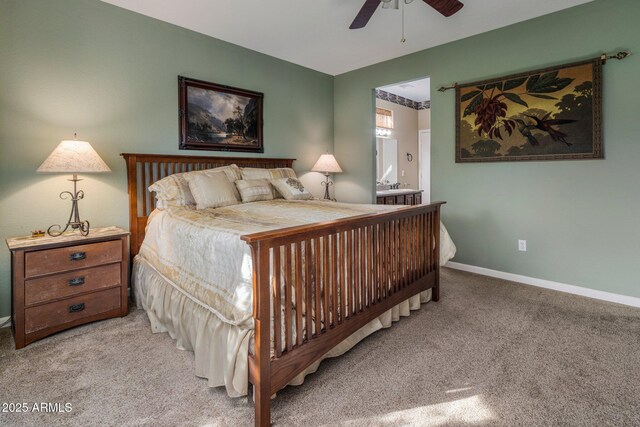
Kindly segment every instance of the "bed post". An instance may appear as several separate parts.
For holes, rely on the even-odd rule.
[[[440,297],[440,230],[440,206],[438,206],[435,212],[434,217],[434,237],[435,277],[435,281],[434,286],[432,289],[432,299],[434,302],[438,302]]]
[[[130,243],[132,250],[131,258],[137,253],[140,245],[137,220],[138,212],[138,191],[137,184],[138,186],[137,171],[137,160],[135,154],[121,154],[125,159],[127,167],[129,206],[129,227],[131,235],[131,241]]]
[[[270,301],[269,284],[270,262],[270,249],[268,243],[259,242],[251,245],[254,263],[253,268],[253,312],[255,329],[254,346],[254,368],[250,374],[253,379],[255,407],[255,427],[270,427],[271,372],[270,335]]]

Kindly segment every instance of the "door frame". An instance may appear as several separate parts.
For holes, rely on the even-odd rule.
[[[423,129],[418,131],[418,161],[419,189],[423,190],[422,203],[426,204],[430,203],[431,197],[431,129]],[[428,162],[424,165],[422,161],[423,150],[427,149],[428,157]],[[428,185],[425,189],[424,178],[425,172],[428,180]],[[428,138],[424,139],[422,135],[428,135]]]

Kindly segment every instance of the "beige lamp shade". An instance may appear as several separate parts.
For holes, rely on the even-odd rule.
[[[328,173],[339,173],[343,172],[341,168],[333,155],[328,153],[320,156],[318,160],[311,170],[315,172]]]
[[[38,168],[36,172],[45,173],[73,173],[71,174],[110,172],[111,170],[89,143],[90,142],[75,140],[63,140]]]

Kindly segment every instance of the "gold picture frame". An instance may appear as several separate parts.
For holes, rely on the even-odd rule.
[[[179,76],[179,150],[197,150],[243,152],[264,153],[263,135],[263,93],[217,84]]]

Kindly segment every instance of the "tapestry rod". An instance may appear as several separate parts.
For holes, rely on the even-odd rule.
[[[632,54],[628,51],[621,51],[612,55],[608,55],[604,52],[600,57],[603,65],[606,63],[608,59],[613,59],[622,60],[626,58]],[[453,83],[452,85],[448,86],[443,86],[438,89],[439,92],[444,92],[451,89],[455,89],[458,85],[457,83]]]

